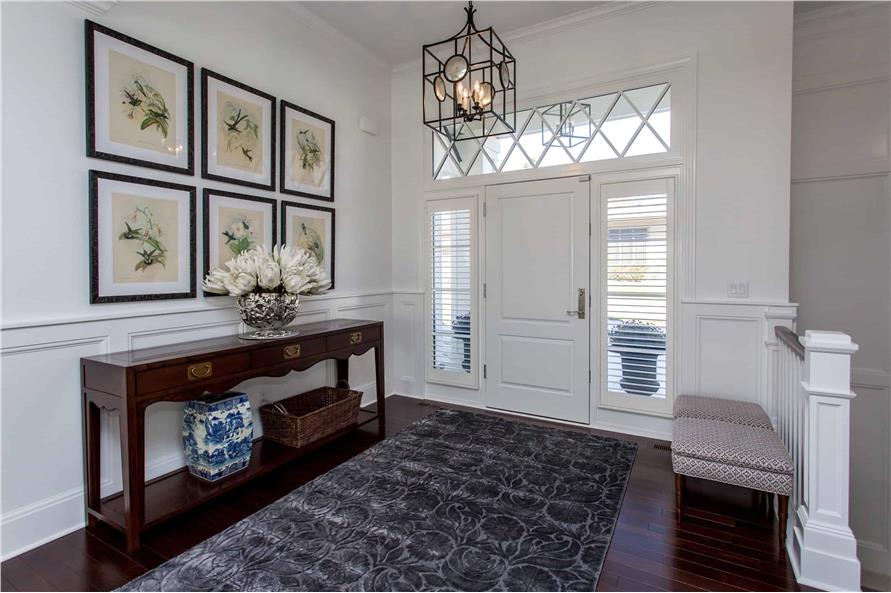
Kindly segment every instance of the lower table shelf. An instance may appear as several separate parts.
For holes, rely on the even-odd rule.
[[[264,474],[325,445],[377,419],[377,413],[361,409],[358,424],[343,429],[300,449],[291,448],[270,440],[260,439],[253,443],[251,459],[247,468],[216,482],[208,482],[192,476],[185,467],[145,483],[145,518],[143,530],[149,528]],[[121,530],[126,531],[124,497],[122,492],[102,499],[97,510],[89,510],[90,514]]]

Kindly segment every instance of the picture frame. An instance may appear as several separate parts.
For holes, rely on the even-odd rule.
[[[202,135],[202,178],[260,189],[275,191],[275,172],[276,98],[269,94],[202,67],[201,72],[202,117],[201,125]]]
[[[281,200],[281,229],[280,240],[287,245],[303,247],[314,253],[331,280],[330,290],[335,288],[335,251],[336,239],[335,209],[318,205],[299,203]]]
[[[230,259],[236,256],[242,251],[258,245],[265,245],[270,250],[277,244],[277,217],[278,203],[275,199],[254,196],[210,188],[204,188],[203,193],[203,249],[204,277],[214,267],[221,267]],[[204,296],[222,296],[217,294],[204,291]]]
[[[196,187],[100,171],[91,170],[89,174],[90,304],[195,298],[195,237]]]
[[[335,122],[331,119],[286,101],[280,99],[280,177],[279,186],[282,193],[333,202],[335,185]]]
[[[188,175],[194,175],[194,66],[192,62],[89,20],[85,21],[86,153],[90,157]]]

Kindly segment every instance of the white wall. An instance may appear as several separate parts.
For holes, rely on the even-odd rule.
[[[592,85],[635,71],[689,57],[691,72],[686,98],[673,94],[673,110],[693,110],[689,125],[694,135],[682,160],[692,178],[688,190],[695,195],[695,210],[689,219],[695,226],[695,242],[690,251],[692,278],[680,292],[678,371],[680,390],[736,397],[759,402],[771,409],[766,382],[769,360],[764,342],[771,342],[775,323],[789,324],[795,312],[788,304],[790,129],[792,61],[792,3],[726,2],[693,2],[689,3],[650,3],[642,7],[605,6],[607,14],[574,23],[557,30],[531,30],[504,36],[518,63],[518,105],[530,94],[545,94],[549,88],[567,88],[580,80],[590,80]],[[430,156],[424,142],[430,130],[421,125],[419,63],[409,63],[395,69],[392,82],[393,281],[397,294],[393,313],[408,328],[412,318],[422,322],[424,280],[420,270],[424,251],[421,218],[425,187],[447,188],[451,182],[430,183]],[[410,360],[399,360],[395,374],[401,391],[484,406],[484,393],[424,385],[423,348]],[[662,436],[670,435],[670,421],[597,409],[596,425]],[[727,299],[727,283],[749,281],[749,299]],[[423,344],[423,327],[414,327],[411,339]],[[498,182],[497,176],[481,176],[478,184]],[[721,363],[729,352],[737,364]],[[539,171],[542,177],[556,175],[553,169]],[[573,174],[569,166],[561,174]]]
[[[852,528],[858,540],[864,585],[885,591],[891,586],[891,475],[889,471],[891,407],[889,388],[891,328],[891,183],[889,177],[889,112],[891,105],[889,87],[891,11],[888,3],[854,3],[807,13],[796,20],[794,40],[794,76],[792,153],[791,298],[800,303],[798,325],[800,334],[809,329],[830,329],[848,332],[861,347],[852,360],[854,391],[858,394],[852,405]]]
[[[279,3],[117,3],[104,15],[89,14],[70,3],[2,3],[3,130],[2,265],[4,283],[2,295],[2,553],[4,557],[83,524],[81,422],[78,358],[98,353],[235,333],[239,324],[227,298],[102,305],[88,305],[88,208],[87,171],[92,168],[194,185],[206,187],[243,191],[237,186],[85,158],[83,21],[86,17],[195,62],[196,92],[202,65],[336,120],[337,290],[323,298],[305,299],[299,322],[344,316],[392,321],[390,217],[389,67],[300,11]],[[182,466],[179,406],[161,404],[149,409],[147,466],[150,477]],[[242,387],[251,391],[253,404],[331,381],[330,370],[320,366],[299,380],[256,381]],[[102,487],[108,493],[120,487],[114,418],[107,418]],[[374,396],[369,355],[353,363],[354,382]],[[358,131],[359,116],[371,117],[382,133],[375,137]],[[196,266],[201,266],[201,210],[199,201]],[[200,97],[196,97],[196,142],[200,142]],[[272,192],[247,189],[243,193],[280,197]],[[200,170],[200,144],[196,144],[196,170]]]

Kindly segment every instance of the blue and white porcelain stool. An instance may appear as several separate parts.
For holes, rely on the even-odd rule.
[[[247,395],[239,392],[227,392],[188,402],[185,407],[183,421],[183,439],[185,455],[190,473],[206,480],[215,481],[247,467],[251,456],[253,429],[250,403]]]

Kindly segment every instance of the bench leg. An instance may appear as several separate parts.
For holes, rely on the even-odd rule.
[[[683,500],[683,496],[685,481],[685,476],[681,474],[675,474],[676,507],[678,518],[679,520],[682,512]]]
[[[778,515],[780,544],[783,545],[786,539],[786,535],[788,512],[788,505],[789,497],[785,495],[779,495],[778,493],[777,497]]]

